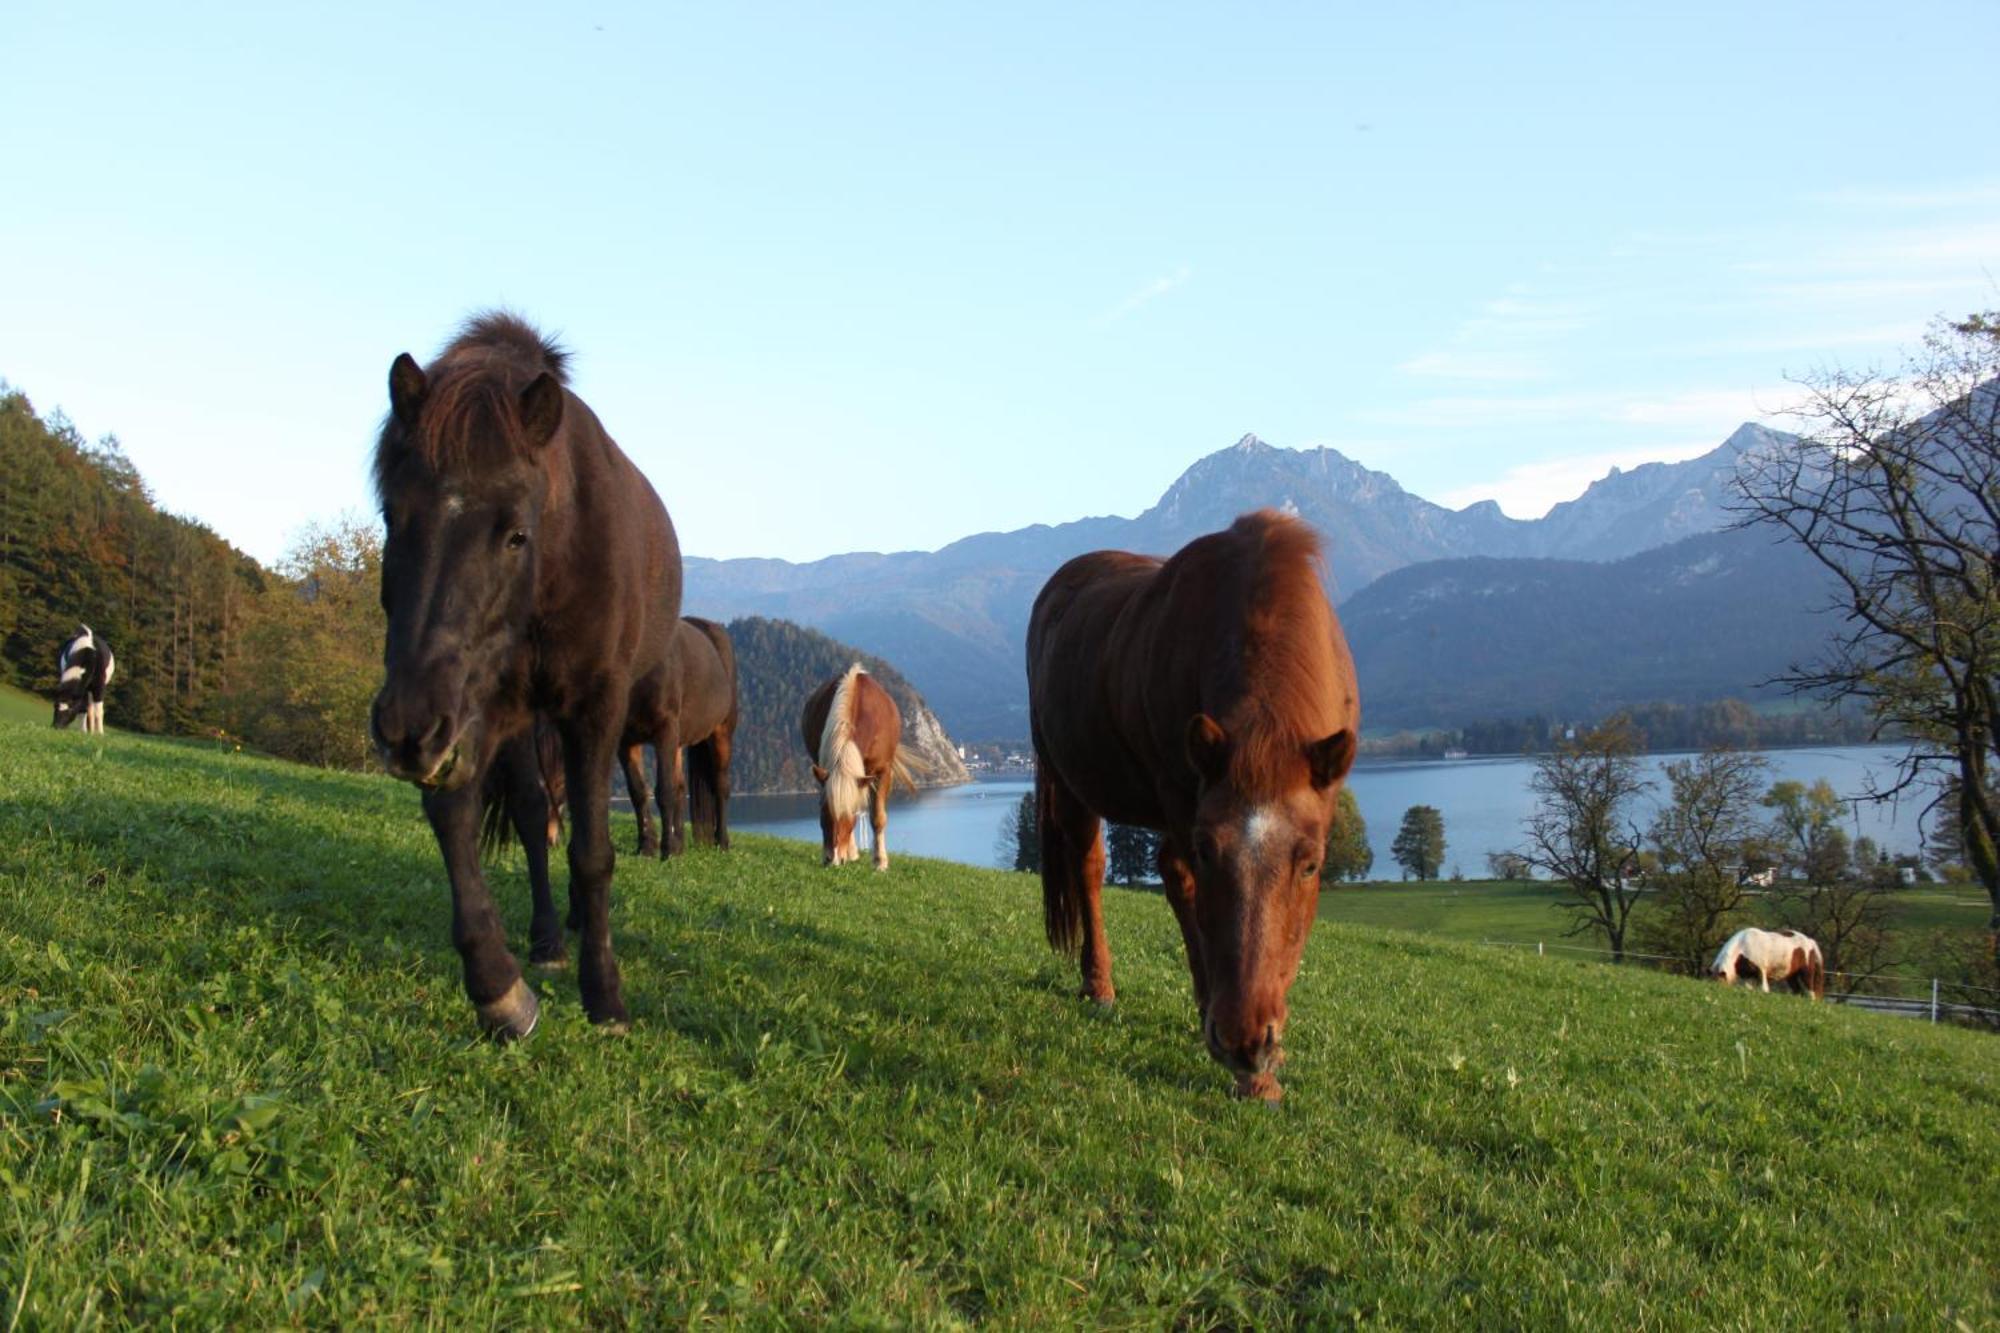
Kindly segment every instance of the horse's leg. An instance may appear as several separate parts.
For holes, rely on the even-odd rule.
[[[870,816],[874,847],[874,866],[877,871],[885,871],[890,867],[886,838],[887,814],[887,803],[894,779],[894,772],[891,768],[884,771],[872,786]]]
[[[615,862],[610,823],[610,767],[618,746],[619,719],[615,716],[569,718],[563,725],[564,756],[572,819],[568,852],[572,911],[580,915],[578,976],[583,1004],[591,1021],[622,1033],[629,1025],[629,1016],[622,998],[620,976],[611,945],[608,917],[609,893]],[[623,686],[607,692],[605,698],[625,699]]]
[[[1068,881],[1064,887],[1077,905],[1081,928],[1080,951],[1081,995],[1108,1007],[1115,1002],[1111,955],[1104,929],[1101,908],[1101,886],[1106,862],[1102,821],[1044,767],[1043,779],[1046,783],[1041,835],[1046,874],[1051,867]]]
[[[539,1006],[506,945],[504,929],[481,870],[478,845],[483,782],[475,780],[451,791],[426,791],[422,803],[444,859],[453,897],[452,940],[462,959],[464,986],[483,1028],[500,1040],[509,1040],[527,1036],[537,1023]]]
[[[715,845],[722,850],[729,850],[729,840],[727,810],[731,792],[730,766],[733,747],[733,733],[726,724],[709,739],[712,767]]]
[[[1175,914],[1182,933],[1199,1013],[1206,1020],[1208,998],[1208,981],[1202,948],[1195,917],[1195,879],[1186,858],[1169,839],[1162,838],[1158,853],[1157,864],[1167,898]]]
[[[540,966],[561,966],[568,960],[563,926],[554,906],[548,868],[550,810],[548,797],[539,772],[532,728],[509,743],[503,758],[507,783],[505,798],[507,813],[523,847],[533,898],[530,963]]]
[[[678,719],[674,718],[666,723],[656,737],[658,803],[662,824],[662,843],[660,854],[662,859],[685,852],[685,786]]]
[[[622,747],[620,759],[626,782],[628,796],[633,806],[639,829],[637,851],[640,856],[659,855],[660,845],[652,827],[651,796],[645,777],[643,761],[643,744],[632,744]]]

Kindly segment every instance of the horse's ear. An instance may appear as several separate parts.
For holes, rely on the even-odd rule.
[[[414,427],[428,384],[423,372],[414,359],[406,352],[399,355],[392,364],[389,375],[389,388],[392,411],[396,419],[406,428]]]
[[[1187,757],[1194,770],[1205,780],[1214,781],[1221,777],[1225,769],[1228,756],[1228,740],[1225,732],[1215,720],[1206,714],[1196,714],[1189,722],[1186,734]]]
[[[1353,730],[1344,729],[1306,746],[1306,751],[1313,787],[1322,790],[1345,777],[1353,765],[1357,749]]]
[[[544,371],[523,389],[519,397],[519,411],[528,442],[531,447],[539,448],[552,438],[560,424],[564,408],[564,393],[560,382],[551,373]]]
[[[828,770],[818,764],[814,764],[811,770],[814,778],[817,783],[824,785],[828,779],[829,775]]]

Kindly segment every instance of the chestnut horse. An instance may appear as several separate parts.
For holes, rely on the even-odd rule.
[[[1168,559],[1111,550],[1078,556],[1055,572],[1036,600],[1027,633],[1027,666],[1047,938],[1059,952],[1080,953],[1083,995],[1109,1006],[1115,997],[1100,901],[1105,858],[1101,819],[1161,832],[1158,866],[1183,936],[1209,1054],[1236,1074],[1237,1095],[1276,1101],[1288,993],[1316,912],[1322,860],[1338,792],[1356,753],[1359,714],[1354,666],[1319,577],[1319,541],[1307,525],[1267,509],[1242,516],[1227,530],[1196,539]]]
[[[897,775],[909,776],[898,756],[901,727],[900,711],[888,693],[857,662],[841,675],[820,685],[806,700],[800,723],[805,747],[816,759],[811,771],[820,788],[820,817],[823,839],[823,864],[836,865],[860,859],[854,835],[864,796],[868,799],[875,869],[887,870],[886,803]]]
[[[373,479],[386,526],[381,594],[387,617],[385,681],[371,712],[371,733],[387,771],[418,786],[451,883],[454,943],[462,958],[465,987],[484,1029],[504,1040],[528,1035],[540,1007],[510,951],[477,854],[485,778],[497,755],[510,746],[509,785],[524,807],[516,825],[534,828],[534,717],[546,714],[560,735],[574,819],[568,850],[572,910],[580,919],[579,989],[590,1020],[621,1032],[629,1022],[609,933],[609,893],[615,859],[609,832],[610,773],[629,720],[657,708],[671,670],[666,654],[682,596],[681,558],[673,526],[655,491],[566,383],[566,353],[516,316],[492,312],[472,319],[428,367],[402,354],[389,369],[390,409],[375,450]],[[535,961],[561,960],[565,941],[552,907],[538,901],[531,937]]]
[[[1816,940],[1795,930],[1768,931],[1750,926],[1735,933],[1724,943],[1711,965],[1710,974],[1727,986],[1738,980],[1757,980],[1764,992],[1769,993],[1772,981],[1784,982],[1794,993],[1805,994],[1815,1001],[1823,998],[1825,988],[1823,958]]]

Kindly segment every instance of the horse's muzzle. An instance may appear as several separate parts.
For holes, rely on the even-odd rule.
[[[429,789],[448,790],[471,777],[471,765],[463,763],[465,728],[451,710],[410,710],[399,707],[386,690],[376,698],[371,714],[371,735],[384,769],[395,777]]]

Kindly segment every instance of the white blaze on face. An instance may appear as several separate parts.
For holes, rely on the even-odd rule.
[[[1281,814],[1276,806],[1267,804],[1254,808],[1244,820],[1242,828],[1242,843],[1252,856],[1261,858],[1269,841],[1283,833],[1285,824]]]
[[[444,504],[445,513],[449,516],[455,516],[463,511],[465,503],[462,496],[456,492],[448,492],[445,497]]]

